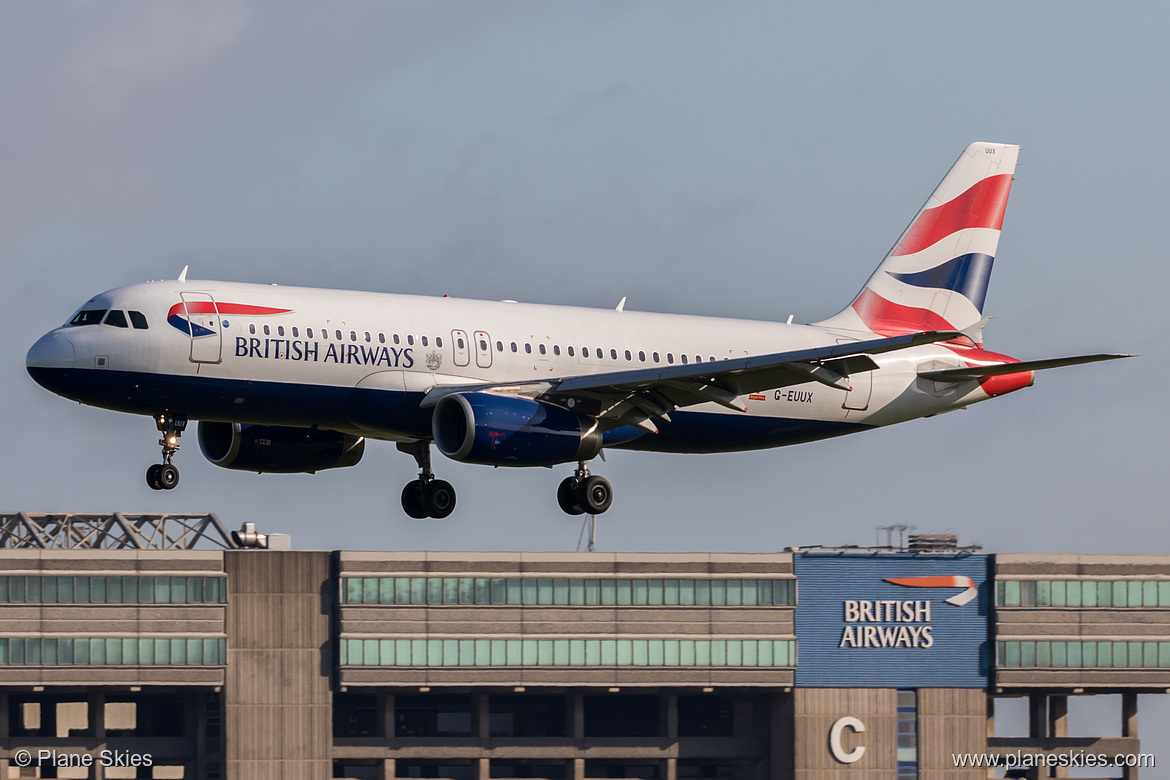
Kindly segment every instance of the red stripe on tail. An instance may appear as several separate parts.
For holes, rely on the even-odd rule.
[[[923,210],[893,250],[891,257],[916,253],[961,230],[971,228],[984,228],[1001,229],[1012,180],[1012,174],[999,174],[981,180],[957,197],[939,206]]]

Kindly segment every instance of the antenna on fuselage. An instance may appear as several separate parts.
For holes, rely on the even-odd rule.
[[[182,270],[178,277],[178,281],[181,283],[185,283],[188,270],[189,266],[185,265]]]
[[[624,295],[619,302],[615,309],[618,312],[624,312],[624,307],[627,299]]]

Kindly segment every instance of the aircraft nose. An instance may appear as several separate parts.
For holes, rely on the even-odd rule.
[[[31,347],[26,356],[26,368],[30,370],[40,368],[74,368],[75,352],[73,343],[64,335],[58,331],[51,331],[43,336]]]

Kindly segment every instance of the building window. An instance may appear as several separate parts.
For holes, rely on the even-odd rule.
[[[343,603],[438,605],[471,604],[485,605],[500,604],[535,606],[607,606],[620,605],[643,606],[787,606],[796,604],[795,579],[659,579],[482,578],[462,577],[366,577],[354,576],[341,578],[341,599]]]
[[[0,638],[0,665],[123,665],[146,666],[169,665],[226,665],[226,640],[222,638],[164,638],[126,637],[116,638],[94,637],[58,637],[54,638],[33,637],[29,638]]]
[[[550,666],[611,667],[615,666],[692,667],[795,667],[797,658],[797,642],[793,639],[734,639],[720,640],[677,638],[649,639],[612,639],[570,638],[558,635],[550,638],[502,639],[450,637],[441,639],[347,638],[341,640],[341,666],[445,667]]]
[[[918,776],[917,729],[917,691],[910,689],[897,690],[897,750],[896,755],[898,780],[916,780]]]
[[[0,576],[0,603],[224,603],[226,599],[226,579],[222,577],[102,576],[17,576]]]
[[[1170,608],[1170,581],[1132,579],[1128,580],[999,580],[996,584],[996,596],[997,606],[1107,608]]]
[[[1170,642],[1148,641],[1047,641],[1014,640],[997,642],[998,665],[1006,667],[1081,668],[1170,668]]]

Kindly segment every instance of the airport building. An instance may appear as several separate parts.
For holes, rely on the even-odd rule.
[[[932,780],[1002,776],[983,767],[957,767],[955,755],[1014,757],[1023,777],[1070,776],[1059,756],[1140,756],[1137,695],[1170,690],[1170,556],[989,554],[924,537],[904,546],[799,549],[747,554],[371,552],[237,549],[214,516],[188,516],[175,534],[161,517],[0,515],[0,714],[0,778],[40,777],[264,779],[331,778],[647,778]],[[1120,693],[1119,737],[1069,737],[1069,697]],[[1009,698],[1027,701],[1028,736],[996,736],[995,704]],[[1109,765],[1096,776],[1137,778],[1140,767]]]

